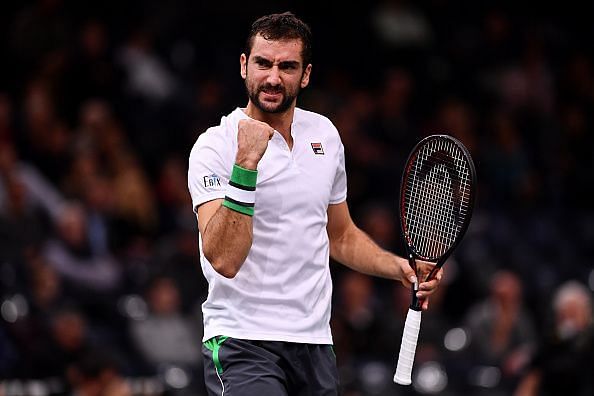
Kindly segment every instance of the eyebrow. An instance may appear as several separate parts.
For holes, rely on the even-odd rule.
[[[297,61],[282,61],[284,62],[280,62],[279,66],[280,68],[284,68],[289,67],[298,68],[300,63]]]
[[[300,63],[299,61],[291,60],[286,60],[288,61],[283,61],[279,63],[279,68],[293,67],[297,68],[298,67]],[[255,55],[253,58],[255,63],[261,64],[270,65],[274,62],[266,58],[261,56]]]

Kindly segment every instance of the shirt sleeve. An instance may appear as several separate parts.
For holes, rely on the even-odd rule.
[[[330,204],[337,204],[342,202],[346,200],[347,196],[347,182],[345,166],[345,162],[344,147],[342,143],[340,145],[338,155],[338,162],[332,188],[330,200]]]
[[[230,169],[233,161],[229,159],[229,151],[225,146],[222,138],[214,133],[207,132],[199,137],[191,152],[189,159],[188,180],[188,186],[192,200],[193,211],[197,212],[198,205],[216,199],[221,199],[225,197],[225,191],[230,175]]]

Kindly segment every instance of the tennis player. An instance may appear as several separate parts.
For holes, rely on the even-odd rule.
[[[380,248],[353,223],[348,210],[344,150],[337,129],[327,117],[295,107],[299,91],[308,86],[312,70],[311,28],[289,12],[261,17],[252,24],[244,52],[240,57],[240,73],[245,82],[249,101],[245,108],[237,108],[200,136],[191,151],[189,162],[189,188],[198,221],[201,266],[209,285],[208,297],[203,305],[204,327],[203,348],[206,386],[210,395],[337,395],[338,378],[330,325],[332,285],[329,266],[329,257],[357,271],[400,281],[407,287],[417,280],[407,261]],[[438,287],[439,279],[419,284],[418,296],[425,299]]]

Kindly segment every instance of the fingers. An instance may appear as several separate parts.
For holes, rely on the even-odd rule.
[[[402,260],[404,261],[400,261],[399,265],[403,275],[401,279],[402,284],[406,287],[409,288],[416,282],[417,282],[417,277],[415,271],[409,266],[408,261]]]
[[[424,311],[428,310],[429,306],[429,298],[425,298],[422,303],[421,308]]]
[[[434,278],[426,282],[422,282],[419,286],[419,290],[416,295],[422,301],[421,308],[424,311],[428,310],[429,306],[429,296],[437,290],[442,278],[443,274],[443,270],[439,269]]]
[[[443,269],[440,269],[436,274],[434,278],[428,281],[420,283],[418,292],[416,294],[418,298],[425,299],[436,291],[441,281],[443,274]]]
[[[401,281],[403,285],[410,288],[416,281],[425,279],[431,272],[435,268],[435,264],[430,262],[418,261],[415,263],[419,272],[418,279],[415,272],[408,263],[409,262],[404,260],[400,262],[400,267],[403,275]],[[416,295],[421,301],[421,310],[427,310],[429,306],[429,299],[428,297],[436,291],[441,281],[443,274],[443,269],[440,268],[430,280],[419,283]]]
[[[251,119],[244,119],[239,121],[238,126],[237,142],[238,148],[236,159],[236,164],[248,169],[256,169],[259,162],[267,149],[269,140],[271,139],[274,133],[274,129],[267,124],[263,122]]]

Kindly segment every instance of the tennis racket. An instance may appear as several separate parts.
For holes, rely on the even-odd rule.
[[[401,182],[400,199],[400,221],[409,263],[417,275],[418,281],[413,284],[411,304],[407,314],[394,382],[404,385],[412,384],[411,374],[421,322],[421,309],[422,301],[416,297],[421,274],[417,271],[416,259],[436,263],[424,281],[432,279],[463,237],[471,218],[475,195],[476,174],[472,159],[468,151],[460,141],[448,135],[432,135],[421,140],[413,149],[406,163]]]

